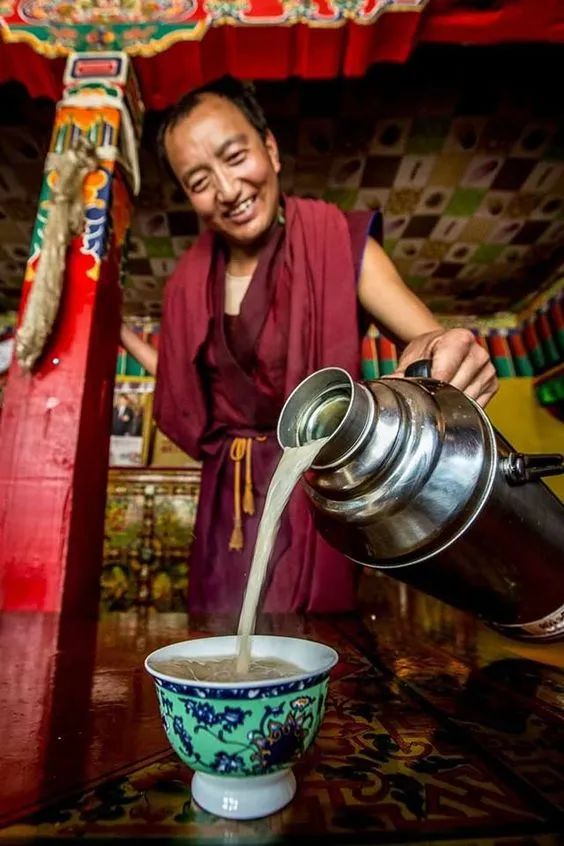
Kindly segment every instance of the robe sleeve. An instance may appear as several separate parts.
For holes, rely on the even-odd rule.
[[[383,239],[383,224],[381,211],[370,211],[357,210],[345,213],[350,239],[356,284],[358,285],[364,252],[368,236],[372,238],[381,244]],[[361,335],[365,334],[373,321],[372,317],[358,303],[358,322]]]
[[[355,270],[355,277],[358,283],[367,238],[371,237],[381,245],[383,237],[383,229],[382,214],[380,210],[376,211],[371,211],[355,210],[344,214],[348,225],[351,244],[351,248]]]
[[[193,257],[189,252],[180,261],[165,290],[158,359],[154,405],[154,416],[159,429],[183,450],[196,460],[203,458],[201,446],[208,420],[208,404],[198,365],[199,352],[208,333],[209,317],[204,294],[195,296],[187,284],[194,282],[190,277],[195,268]],[[207,278],[200,276],[194,283],[204,287]]]

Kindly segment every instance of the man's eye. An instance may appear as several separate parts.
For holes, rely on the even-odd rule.
[[[230,165],[236,165],[243,162],[246,156],[246,151],[243,150],[232,153],[227,160]]]
[[[202,191],[206,188],[207,183],[207,179],[201,179],[194,182],[189,185],[189,190],[194,193],[198,193]]]

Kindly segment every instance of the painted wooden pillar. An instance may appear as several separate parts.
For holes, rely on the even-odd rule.
[[[119,334],[121,301],[119,278],[124,240],[129,224],[133,197],[139,181],[137,151],[143,110],[127,56],[122,53],[73,53],[66,63],[64,97],[58,105],[24,283],[19,318],[21,323],[38,264],[47,219],[52,209],[52,191],[64,153],[74,147],[82,135],[96,149],[96,166],[83,181],[84,222],[81,234],[73,238],[67,252],[63,292],[56,322],[43,353],[31,371],[26,373],[14,358],[8,377],[0,426],[0,609],[96,613],[98,603],[113,387]]]

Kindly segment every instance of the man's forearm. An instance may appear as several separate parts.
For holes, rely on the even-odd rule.
[[[145,341],[126,325],[122,324],[120,335],[121,344],[151,375],[156,376],[158,355],[156,349],[151,345]]]

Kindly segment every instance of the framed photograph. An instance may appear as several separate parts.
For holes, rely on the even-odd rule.
[[[152,405],[154,382],[153,378],[137,377],[118,377],[115,382],[110,444],[110,459],[109,463],[111,467],[142,467],[148,465],[152,430]]]

